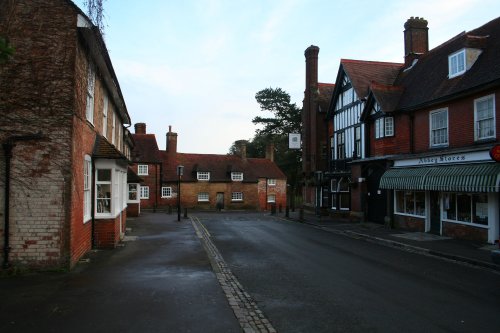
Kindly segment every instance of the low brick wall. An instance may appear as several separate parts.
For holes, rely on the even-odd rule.
[[[425,219],[416,217],[400,215],[394,215],[394,223],[395,227],[400,229],[412,231],[425,232]]]
[[[487,243],[488,239],[488,230],[483,228],[473,227],[475,226],[469,226],[461,224],[447,222],[443,222],[443,235],[446,236],[461,239],[475,241],[483,243]]]

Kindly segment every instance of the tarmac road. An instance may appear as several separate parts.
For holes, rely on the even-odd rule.
[[[125,246],[112,250],[100,251],[92,254],[89,263],[81,264],[71,273],[49,273],[0,278],[0,332],[176,332],[241,332],[241,329],[213,272],[206,254],[190,223],[186,221],[178,223],[175,215],[143,213],[141,218],[128,220],[128,227],[132,228]]]
[[[500,276],[492,272],[440,260],[326,232],[310,226],[257,214],[224,213],[220,214],[196,214],[197,217],[210,233],[213,242],[245,291],[250,294],[278,332],[480,332],[497,331],[500,326]]]

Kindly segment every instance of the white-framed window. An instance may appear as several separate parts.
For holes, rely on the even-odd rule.
[[[395,190],[395,212],[399,214],[411,215],[420,216],[425,216],[425,192],[421,191],[401,190]]]
[[[210,179],[210,172],[197,172],[197,180],[205,181],[209,181]]]
[[[92,125],[94,121],[93,116],[94,118],[94,104],[95,82],[95,73],[93,65],[90,61],[88,65],[87,76],[87,88],[86,111],[86,118]]]
[[[434,111],[430,112],[429,116],[430,126],[430,147],[448,146],[448,109],[441,109]]]
[[[84,165],[84,206],[83,204],[84,210],[84,223],[89,221],[91,217],[91,200],[92,170],[91,157],[85,154]]]
[[[449,78],[453,78],[462,74],[465,73],[466,69],[466,54],[465,49],[462,49],[450,55],[449,55],[448,59],[449,73]]]
[[[273,179],[271,178],[267,180],[268,187],[269,186],[276,186],[276,179]]]
[[[379,138],[393,136],[394,134],[394,121],[393,117],[382,117],[375,120],[375,138]]]
[[[443,193],[443,219],[455,222],[467,223],[484,225],[488,225],[488,195],[485,193],[479,193],[475,194],[471,193]]]
[[[243,181],[243,172],[231,172],[231,180],[234,181]]]
[[[141,186],[140,189],[140,199],[149,199],[149,193],[150,195],[149,186]]]
[[[109,101],[106,92],[104,92],[103,105],[103,135],[106,139],[107,138],[107,134],[108,110],[108,105]]]
[[[208,202],[209,200],[209,193],[207,192],[201,192],[199,193],[198,194],[198,202]]]
[[[496,137],[495,114],[495,95],[493,94],[474,100],[474,111],[475,133],[475,140],[480,140],[494,138]]]
[[[350,179],[346,177],[343,177],[339,179],[331,179],[332,204],[332,209],[346,210],[350,210]]]
[[[148,165],[143,164],[139,164],[138,167],[138,175],[146,175],[150,174],[148,172]]]
[[[243,193],[241,192],[232,192],[231,196],[231,200],[234,201],[243,201]]]
[[[112,211],[112,188],[113,190],[112,181],[112,169],[96,169],[96,214],[110,214]]]
[[[132,201],[133,202],[138,201],[138,192],[139,184],[135,183],[129,183],[128,186],[128,201]]]
[[[172,188],[170,187],[162,187],[161,192],[161,197],[164,198],[168,198],[172,197]]]
[[[267,196],[267,202],[270,203],[276,203],[276,195],[272,194],[271,194]]]

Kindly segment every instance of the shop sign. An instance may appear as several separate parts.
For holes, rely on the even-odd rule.
[[[403,160],[394,160],[394,167],[420,166],[436,165],[445,164],[460,164],[474,162],[486,161],[490,160],[490,157],[488,151],[479,151],[481,152],[463,153],[455,154],[429,155],[411,159]],[[500,155],[500,147],[499,149],[499,157]]]

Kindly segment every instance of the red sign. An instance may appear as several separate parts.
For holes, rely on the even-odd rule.
[[[491,158],[497,162],[500,162],[500,145],[498,144],[493,147],[492,148],[489,153],[490,153]]]

